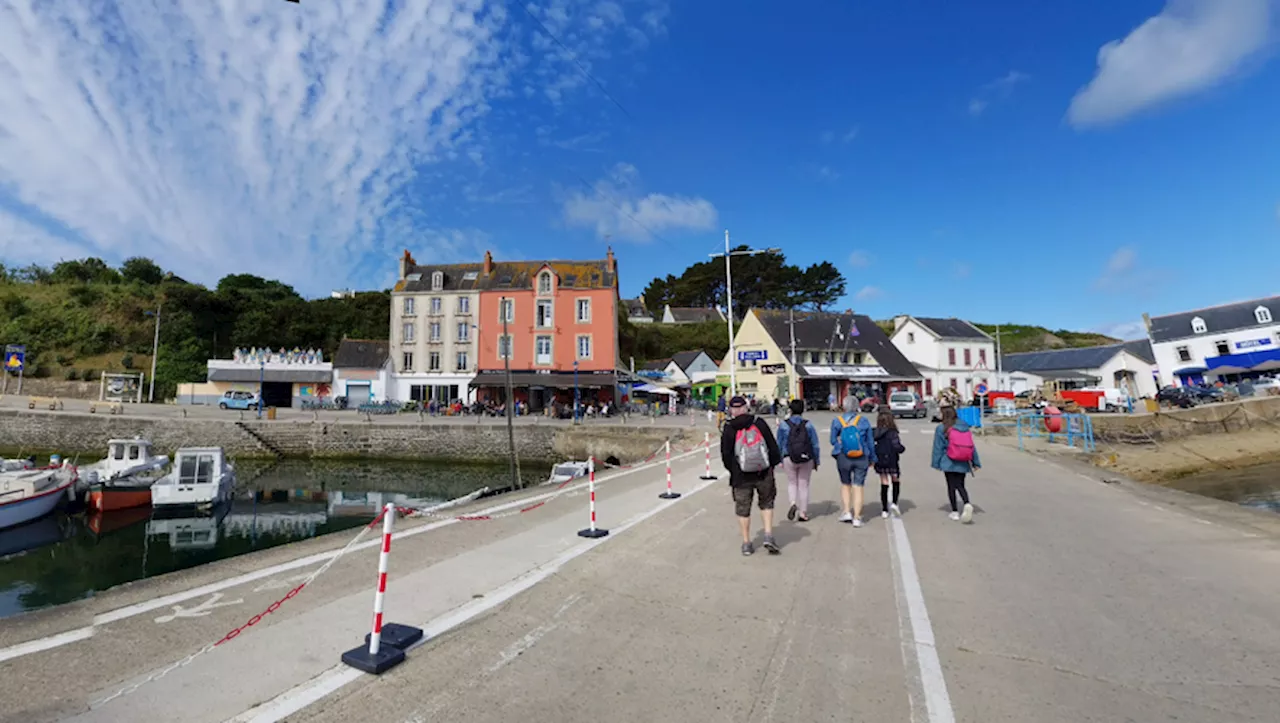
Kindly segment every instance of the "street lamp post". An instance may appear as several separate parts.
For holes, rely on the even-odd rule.
[[[262,415],[264,399],[265,363],[265,361],[260,361],[260,381],[257,408],[257,416],[260,421]]]
[[[149,391],[148,396],[148,403],[154,403],[154,393],[158,351],[158,346],[162,305],[161,301],[154,313],[147,311],[146,315],[155,317],[155,325],[153,343],[153,350],[151,362]]]
[[[777,248],[760,249],[756,250],[748,249],[737,251],[731,251],[730,246],[729,231],[725,230],[725,250],[723,254],[710,254],[711,258],[724,257],[725,261],[727,306],[727,320],[729,343],[728,353],[729,359],[730,383],[730,396],[736,396],[736,365],[733,324],[734,320],[732,297],[732,279],[730,257],[735,256],[748,256],[766,253],[777,253],[781,250]]]
[[[578,375],[579,371],[579,363],[576,359],[573,363],[574,375],[574,424],[580,424],[580,394],[579,379]]]
[[[513,341],[508,334],[508,298],[502,297],[500,301],[500,311],[503,322],[503,334],[502,341],[499,345],[499,351],[503,353],[505,376],[506,401],[505,405],[509,446],[509,464],[512,489],[517,489],[521,487],[517,468],[513,426],[514,408],[514,394],[510,364],[510,357],[513,351]],[[514,300],[510,300],[512,313],[514,309]]]

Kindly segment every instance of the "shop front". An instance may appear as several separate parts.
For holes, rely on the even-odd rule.
[[[531,413],[541,413],[548,407],[556,404],[573,406],[576,390],[581,404],[616,403],[615,390],[618,375],[613,371],[567,372],[512,370],[510,374],[510,383],[516,402],[526,405]],[[494,406],[506,403],[507,372],[503,370],[481,370],[469,384],[476,390],[478,403]]]
[[[894,391],[913,391],[920,393],[922,380],[918,378],[911,379],[892,376],[883,366],[833,366],[799,365],[802,395],[808,407],[826,409],[831,405],[841,406],[845,397],[852,396],[858,399],[875,399],[882,402]]]

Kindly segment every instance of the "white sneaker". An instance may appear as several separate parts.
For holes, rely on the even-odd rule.
[[[839,522],[844,523],[851,523],[854,519],[851,513],[843,513],[838,519]]]
[[[955,521],[959,521],[961,518],[960,513],[954,511],[949,514],[949,519]]]
[[[890,515],[889,516],[889,511],[885,510],[886,511],[882,511],[881,515],[882,519],[888,519]]]
[[[971,524],[973,520],[974,509],[972,504],[966,503],[963,507],[960,516],[960,521],[965,524]]]
[[[860,517],[856,517],[852,519],[852,523],[853,527],[858,528],[862,526],[863,522]]]
[[[892,503],[890,506],[890,512],[896,517],[901,517],[901,511],[896,503]]]

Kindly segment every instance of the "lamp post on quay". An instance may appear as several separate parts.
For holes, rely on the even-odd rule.
[[[728,353],[729,359],[730,383],[730,397],[736,396],[736,363],[734,341],[732,292],[731,257],[736,256],[751,256],[769,253],[780,253],[781,249],[774,247],[763,249],[746,249],[731,251],[730,246],[729,231],[725,230],[725,250],[723,254],[710,254],[711,258],[723,257],[725,261],[727,308],[727,320],[729,343]]]
[[[143,313],[147,316],[153,316],[155,319],[155,325],[153,343],[153,350],[151,363],[149,393],[148,394],[148,403],[154,403],[154,394],[156,370],[157,366],[158,348],[162,304],[158,304],[157,308],[155,312],[147,311]]]
[[[580,424],[580,405],[579,368],[579,363],[576,359],[573,363],[574,375],[574,425]]]

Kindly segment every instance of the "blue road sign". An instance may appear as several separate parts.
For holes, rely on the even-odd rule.
[[[738,352],[738,357],[739,361],[763,360],[767,359],[767,350],[752,350],[750,351],[742,351]]]
[[[979,383],[976,387],[975,391],[979,395],[986,395],[988,392],[988,386],[984,383]]]
[[[5,370],[11,373],[16,374],[24,370],[25,362],[25,346],[21,345],[8,345],[5,350],[3,362],[3,366]]]

